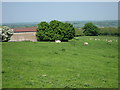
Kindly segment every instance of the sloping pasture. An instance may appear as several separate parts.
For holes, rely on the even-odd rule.
[[[3,80],[3,88],[117,88],[118,86],[118,44],[117,37],[108,37],[104,36],[104,37],[100,36],[96,37],[89,37],[81,36],[67,42],[58,43],[52,42],[4,42],[2,46],[2,52],[3,58],[2,62],[3,68],[2,72],[3,76],[2,78]],[[88,42],[89,44],[88,46],[84,46],[83,42]],[[108,42],[108,40],[112,40],[112,42]]]

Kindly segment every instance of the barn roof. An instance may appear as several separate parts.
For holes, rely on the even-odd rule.
[[[36,32],[37,27],[21,27],[19,28],[14,28],[14,32]]]

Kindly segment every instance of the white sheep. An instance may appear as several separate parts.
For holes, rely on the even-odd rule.
[[[87,46],[88,44],[88,42],[84,42],[84,45]]]
[[[109,43],[113,42],[111,41],[113,40],[108,40]]]
[[[59,40],[55,40],[56,43],[61,43],[61,41]]]
[[[43,75],[41,76],[46,77],[48,75]]]

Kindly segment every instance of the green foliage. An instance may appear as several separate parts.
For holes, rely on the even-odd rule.
[[[87,36],[95,36],[99,35],[99,28],[91,23],[86,23],[82,29],[84,29],[84,32],[83,33]]]
[[[114,36],[118,36],[119,34],[119,32],[117,31],[119,31],[117,27],[103,27],[99,28],[100,30],[99,31],[99,35],[105,35]],[[84,30],[81,28],[75,28],[75,36],[84,36],[84,32],[83,34]]]
[[[72,24],[67,23],[63,23],[59,21],[55,20],[51,21],[49,24],[46,22],[42,22],[38,24],[37,32],[36,36],[38,41],[49,41],[58,40],[67,41],[71,39],[75,36],[75,30]]]
[[[105,28],[100,28],[100,35],[111,35],[114,36],[112,35],[117,36],[119,35],[118,30],[118,28],[116,27],[103,27]]]

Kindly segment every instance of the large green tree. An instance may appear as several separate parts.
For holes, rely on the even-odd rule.
[[[67,41],[70,39],[72,39],[75,35],[75,30],[72,24],[68,23],[64,23],[56,20],[51,21],[49,24],[46,22],[42,22],[38,24],[37,32],[36,37],[37,35],[37,40],[40,41],[52,41],[56,40]]]
[[[82,29],[84,29],[83,33],[87,36],[95,36],[99,35],[99,31],[100,29],[92,23],[86,23]]]

